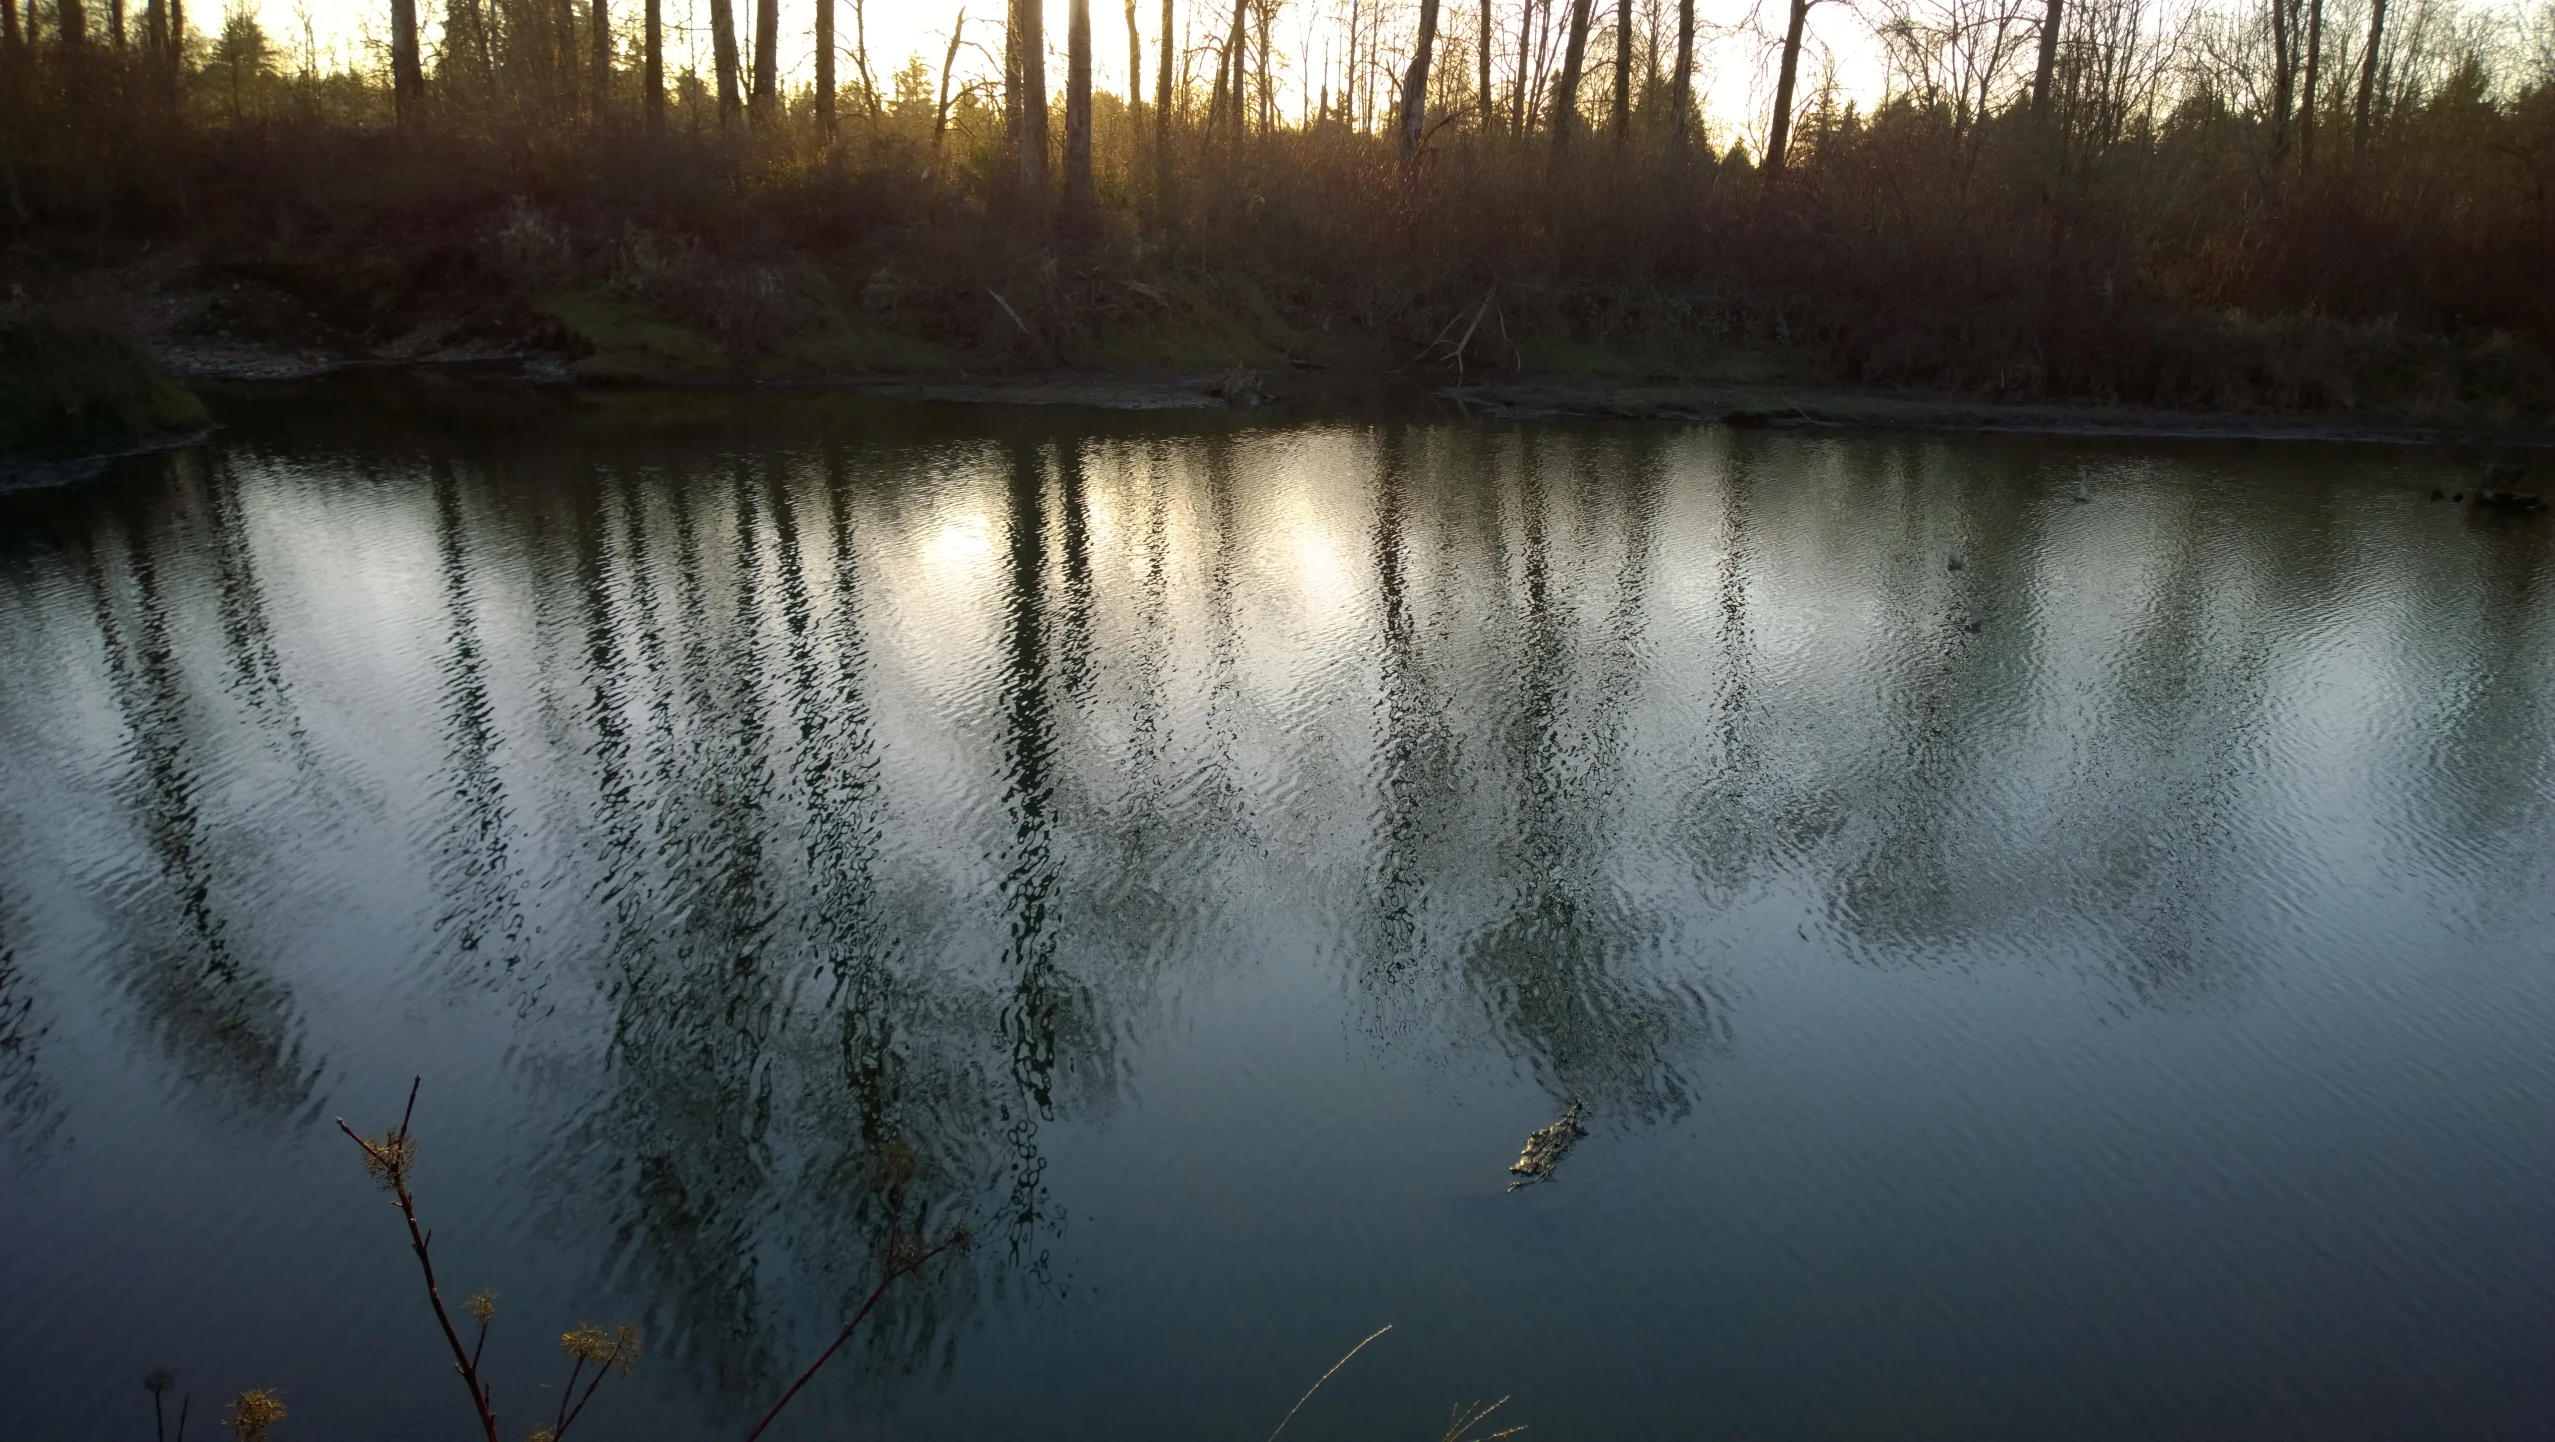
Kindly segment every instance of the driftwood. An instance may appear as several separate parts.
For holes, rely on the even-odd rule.
[[[1581,1123],[1583,1107],[1575,1100],[1564,1115],[1554,1124],[1531,1133],[1518,1160],[1509,1170],[1520,1178],[1509,1185],[1508,1190],[1513,1191],[1534,1181],[1552,1179],[1562,1157],[1579,1137],[1587,1134]]]

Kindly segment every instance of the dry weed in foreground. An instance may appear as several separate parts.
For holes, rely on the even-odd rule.
[[[430,1251],[432,1233],[420,1226],[409,1179],[418,1152],[411,1124],[421,1078],[414,1082],[400,1125],[377,1138],[362,1136],[341,1118],[338,1127],[362,1148],[365,1170],[391,1192],[408,1228],[412,1250],[418,1259],[431,1307],[454,1358],[455,1368],[469,1390],[475,1414],[486,1442],[500,1442],[491,1389],[480,1372],[480,1362],[498,1295],[482,1288],[464,1302],[478,1329],[471,1347],[465,1348],[440,1294]],[[531,1442],[561,1442],[608,1373],[629,1374],[641,1347],[636,1329],[625,1323],[610,1333],[585,1323],[561,1335],[561,1346],[573,1364],[552,1424],[531,1434]],[[575,1387],[589,1365],[595,1370],[581,1395]],[[280,1403],[275,1403],[274,1421],[282,1416]]]
[[[264,1442],[271,1427],[288,1416],[285,1407],[278,1393],[263,1389],[253,1389],[241,1392],[233,1401],[222,1423],[241,1442]]]

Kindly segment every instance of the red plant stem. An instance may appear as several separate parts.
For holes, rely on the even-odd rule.
[[[926,1251],[904,1266],[891,1268],[855,1312],[835,1340],[791,1386],[746,1436],[745,1442],[755,1442],[792,1399],[851,1337],[856,1329],[892,1284],[901,1277],[918,1270],[935,1256],[955,1245],[958,1239],[953,1237]],[[895,1234],[891,1229],[889,1252],[893,1254]]]
[[[405,1182],[404,1163],[397,1160],[408,1137],[415,1102],[422,1079],[412,1081],[412,1091],[398,1131],[392,1134],[388,1175],[411,1236],[412,1248],[419,1261],[432,1309],[456,1361],[456,1370],[463,1378],[487,1442],[501,1442],[488,1391],[481,1384],[470,1352],[465,1349],[441,1300],[429,1253],[431,1234],[422,1229],[415,1210],[413,1196]],[[380,1155],[373,1145],[339,1118],[338,1125],[369,1153]]]
[[[553,1430],[553,1442],[563,1442],[568,1430],[578,1418],[610,1370],[612,1363],[618,1361],[620,1356],[620,1344],[617,1340],[611,1357],[598,1365],[597,1370],[573,1408],[564,1410],[563,1418]],[[573,1369],[568,1387],[573,1388],[575,1377]],[[563,1392],[562,1407],[566,1407],[566,1400]]]

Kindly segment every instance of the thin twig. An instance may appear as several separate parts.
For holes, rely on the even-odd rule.
[[[340,1117],[337,1125],[383,1168],[410,1232],[412,1249],[418,1258],[433,1312],[454,1357],[457,1371],[465,1383],[487,1442],[500,1442],[489,1391],[481,1382],[471,1352],[465,1349],[442,1301],[430,1257],[431,1234],[421,1227],[406,1179],[408,1147],[414,1108],[423,1077],[415,1078],[400,1127],[379,1146],[362,1136]]]
[[[1270,1436],[1269,1442],[1273,1442],[1312,1395],[1365,1346],[1391,1329],[1391,1324],[1386,1324],[1354,1346],[1314,1383],[1298,1401]]]
[[[965,1243],[967,1236],[962,1229],[903,1265],[892,1265],[843,1327],[837,1338],[800,1376],[746,1436],[745,1442],[755,1442],[792,1399],[851,1337],[856,1329],[896,1280],[919,1270],[935,1256]],[[898,1228],[892,1222],[889,1236],[888,1255],[893,1258],[899,1234]]]

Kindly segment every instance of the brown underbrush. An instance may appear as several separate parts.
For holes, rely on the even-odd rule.
[[[566,352],[593,381],[1124,367],[1410,367],[1445,374],[1580,370],[1650,379],[1816,379],[2004,398],[2512,419],[2555,415],[2555,88],[2543,82],[2495,95],[2472,73],[2397,104],[2365,148],[2309,167],[2279,156],[2255,119],[2201,95],[2151,120],[2108,124],[2012,109],[1972,117],[1909,100],[1806,114],[1778,181],[1697,136],[1511,135],[1449,120],[1406,167],[1391,140],[1329,120],[1301,127],[1214,128],[1097,98],[1094,206],[1080,217],[1022,193],[998,113],[964,107],[939,142],[928,109],[848,115],[825,136],[806,103],[724,125],[697,96],[650,125],[635,102],[549,112],[434,102],[394,125],[383,91],[350,77],[180,91],[109,56],[18,52],[4,106],[8,244],[0,280],[40,292],[103,276],[215,298],[183,323],[227,339],[333,345],[405,358],[534,345]]]

